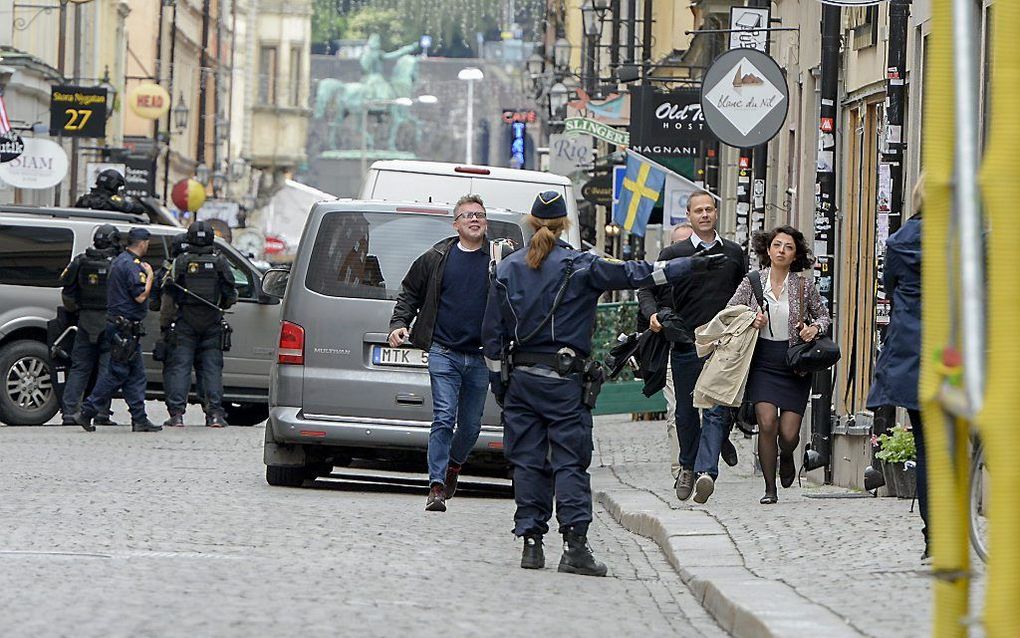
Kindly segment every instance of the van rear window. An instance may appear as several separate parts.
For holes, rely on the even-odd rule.
[[[308,289],[321,294],[336,297],[395,300],[402,281],[413,261],[441,240],[454,235],[450,217],[399,213],[334,212],[324,215],[314,241],[305,283]],[[521,228],[513,223],[489,219],[488,224],[488,239],[509,238],[519,246],[524,243]]]

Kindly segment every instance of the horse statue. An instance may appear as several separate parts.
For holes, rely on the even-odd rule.
[[[417,49],[417,45],[409,45],[391,52],[382,52],[378,34],[372,34],[368,40],[360,61],[364,74],[359,82],[346,82],[333,78],[327,78],[320,81],[317,86],[314,114],[315,119],[325,119],[332,108],[333,116],[328,137],[330,146],[335,149],[339,147],[338,140],[339,130],[348,116],[352,114],[364,119],[369,113],[388,112],[392,117],[391,130],[388,140],[390,149],[395,149],[396,133],[402,124],[411,118],[405,107],[388,103],[398,97],[410,97],[414,82],[417,78],[417,59],[412,53]],[[396,59],[392,78],[399,90],[382,75],[383,60]],[[361,132],[365,148],[375,149],[375,139],[366,126]]]
[[[414,93],[418,78],[418,57],[413,55],[402,55],[395,63],[390,82],[396,98],[413,98]],[[388,141],[389,149],[395,149],[398,135],[404,125],[411,124],[415,139],[415,148],[421,142],[422,130],[422,122],[412,114],[409,106],[394,104],[390,106],[390,127]]]

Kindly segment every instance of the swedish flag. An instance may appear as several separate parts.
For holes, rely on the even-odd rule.
[[[658,199],[664,184],[666,172],[638,154],[628,151],[627,166],[621,195],[614,208],[613,221],[635,235],[644,236],[646,227],[651,211]]]

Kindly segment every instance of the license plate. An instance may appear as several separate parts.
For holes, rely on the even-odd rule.
[[[399,366],[425,368],[428,366],[428,353],[420,349],[408,348],[394,348],[379,346],[373,346],[372,353],[372,363],[376,365],[387,366]]]

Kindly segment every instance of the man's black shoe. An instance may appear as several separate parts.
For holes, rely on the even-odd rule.
[[[451,462],[449,463],[445,478],[444,489],[444,495],[446,499],[452,498],[456,493],[459,476],[462,467]]]
[[[223,428],[228,425],[223,415],[218,413],[216,414],[206,416],[206,427],[217,428]]]
[[[608,571],[607,566],[595,559],[587,542],[586,536],[567,531],[563,533],[564,543],[564,551],[558,567],[558,572],[571,573],[581,575],[605,577]]]
[[[157,432],[163,430],[162,426],[153,423],[146,418],[143,422],[132,422],[132,432]]]
[[[118,424],[112,421],[112,419],[108,416],[97,416],[93,421],[95,425],[104,426],[116,426],[120,424]]]
[[[525,569],[542,569],[545,565],[542,536],[538,535],[526,535],[524,538],[524,543],[521,561],[521,567]]]
[[[426,511],[445,512],[447,508],[445,501],[444,486],[438,483],[433,483],[430,487],[430,491],[427,500],[425,508]]]
[[[720,452],[720,455],[723,461],[730,467],[735,467],[738,463],[738,459],[737,452],[735,447],[728,437],[723,440]]]
[[[184,419],[183,418],[183,414],[173,414],[164,422],[163,426],[174,427],[185,427]]]
[[[75,422],[88,432],[94,432],[96,429],[92,422],[94,415],[87,414],[83,411],[81,411],[75,415]]]
[[[76,419],[76,415],[71,414],[69,415],[63,415],[61,425],[65,426],[74,425],[79,425]]]

